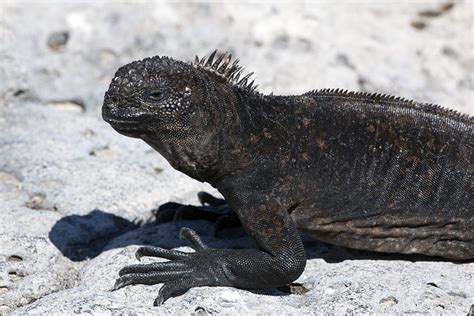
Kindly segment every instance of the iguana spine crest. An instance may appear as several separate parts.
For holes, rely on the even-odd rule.
[[[372,99],[376,102],[396,102],[398,106],[406,106],[415,109],[425,110],[429,112],[434,112],[436,114],[442,114],[457,120],[462,120],[465,125],[474,125],[474,117],[467,114],[458,112],[458,111],[435,104],[418,102],[414,100],[382,93],[362,92],[358,92],[337,88],[325,88],[323,89],[317,89],[304,93],[303,95],[309,96],[313,95],[324,96],[355,97]]]
[[[220,54],[216,48],[211,54],[200,59],[196,54],[193,64],[192,65],[197,68],[216,74],[225,79],[231,84],[252,92],[255,91],[258,85],[254,85],[254,79],[249,83],[249,79],[255,72],[251,72],[240,78],[243,74],[245,68],[238,64],[240,60],[237,58],[231,64],[232,54],[226,52]]]

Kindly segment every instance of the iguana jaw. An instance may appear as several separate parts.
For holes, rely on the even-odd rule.
[[[141,111],[135,110],[131,107],[128,107],[123,109],[113,104],[105,102],[102,108],[102,116],[104,120],[108,123],[118,132],[122,134],[130,137],[134,137],[141,138],[142,135],[148,132],[149,122],[151,122],[153,117],[150,115]]]
[[[145,133],[141,122],[135,121],[125,121],[113,119],[106,119],[106,120],[115,130],[121,134],[131,137],[135,137],[138,138]]]

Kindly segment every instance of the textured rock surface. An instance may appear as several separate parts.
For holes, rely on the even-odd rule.
[[[219,313],[224,314],[308,314],[317,312],[400,313],[405,312],[466,314],[474,299],[474,264],[412,260],[420,258],[387,256],[351,251],[306,239],[309,260],[304,273],[294,287],[254,292],[227,288],[196,288],[156,309],[151,305],[160,286],[132,286],[110,293],[119,268],[136,261],[132,253],[139,245],[149,244],[172,248],[186,246],[177,238],[180,226],[192,226],[214,247],[252,247],[254,243],[239,231],[217,238],[213,236],[212,224],[201,221],[139,226],[152,217],[151,210],[169,200],[197,204],[195,193],[201,190],[216,192],[207,185],[199,183],[171,169],[165,160],[141,142],[118,135],[100,119],[100,108],[103,94],[115,70],[131,60],[157,54],[189,60],[196,54],[202,55],[215,48],[227,49],[240,58],[249,71],[255,71],[261,91],[295,95],[314,88],[331,87],[388,93],[444,105],[474,115],[473,5],[470,1],[456,2],[453,7],[443,2],[412,1],[406,4],[323,2],[316,4],[180,4],[143,2],[139,4],[89,3],[3,1],[0,7],[0,312],[13,314],[59,312],[145,314]]]

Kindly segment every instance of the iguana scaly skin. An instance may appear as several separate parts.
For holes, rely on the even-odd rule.
[[[166,158],[173,167],[198,180],[208,182],[220,191],[229,205],[237,214],[245,229],[258,245],[258,249],[232,250],[207,248],[192,230],[183,229],[182,236],[192,241],[197,251],[192,254],[152,247],[142,247],[137,254],[167,258],[169,262],[129,266],[122,269],[115,288],[137,283],[150,284],[163,283],[155,305],[196,286],[230,286],[242,288],[262,288],[282,286],[296,279],[303,272],[306,261],[305,252],[297,228],[323,241],[354,248],[386,252],[413,253],[457,259],[474,259],[473,136],[473,118],[441,107],[384,95],[330,90],[313,91],[297,96],[264,95],[257,92],[246,76],[241,79],[242,68],[227,55],[213,52],[209,57],[187,63],[164,57],[148,58],[125,65],[118,70],[106,94],[102,111],[104,119],[121,134],[142,139]]]

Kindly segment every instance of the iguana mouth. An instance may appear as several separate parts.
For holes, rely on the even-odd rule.
[[[115,127],[122,129],[135,129],[144,123],[137,120],[126,120],[113,118],[109,118],[105,120],[107,121],[106,122]]]
[[[106,121],[117,131],[122,134],[129,136],[137,136],[142,135],[145,131],[146,133],[146,129],[145,126],[147,125],[142,123],[144,122],[141,122],[133,120],[125,120],[109,118]]]
[[[110,124],[114,126],[124,126],[126,129],[128,126],[139,125],[144,125],[152,119],[150,115],[138,110],[131,111],[131,108],[124,109],[114,106],[106,105],[108,106],[103,106],[102,111],[102,116],[105,121]]]
[[[116,113],[109,110],[105,110],[102,114],[104,120],[112,126],[115,130],[124,135],[133,137],[137,137],[145,132],[146,132],[146,120],[140,117],[131,116],[127,115],[125,116],[117,115],[120,113]]]

